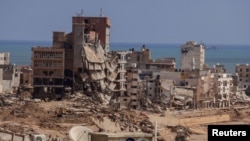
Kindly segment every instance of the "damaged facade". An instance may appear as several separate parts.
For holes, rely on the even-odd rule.
[[[205,49],[204,45],[200,44],[198,44],[194,41],[189,41],[185,43],[187,44],[182,45],[181,50],[181,70],[196,70],[194,69],[202,70],[204,66],[205,60]]]
[[[0,93],[12,93],[16,91],[19,85],[20,81],[20,74],[17,70],[15,64],[9,64],[10,57],[9,53],[0,53]]]
[[[5,64],[9,64],[10,62],[10,54],[8,53],[0,53],[0,63],[1,65]]]
[[[56,97],[57,95],[61,95],[63,94],[64,82],[64,50],[60,48],[50,47],[52,48],[46,47],[33,47],[32,50],[33,54],[32,55],[33,78],[34,96],[35,97]]]
[[[213,68],[205,68],[205,46],[194,41],[189,41],[184,45],[181,46],[181,69],[176,69],[176,65],[175,58],[165,58],[151,59],[151,52],[144,44],[141,48],[141,51],[135,51],[133,48],[128,51],[109,51],[110,45],[110,22],[108,17],[88,17],[78,16],[72,18],[72,32],[68,34],[61,32],[53,32],[53,47],[32,47],[32,63],[33,75],[34,97],[63,97],[66,90],[72,90],[72,92],[81,91],[95,99],[97,99],[103,103],[110,104],[113,109],[132,108],[137,109],[146,103],[150,102],[186,108],[199,108],[222,107],[230,106],[228,99],[237,91],[236,85],[231,77],[226,78],[224,74],[226,71],[223,65],[217,65]],[[216,85],[227,81],[225,91]],[[218,101],[226,101],[218,105]]]
[[[238,79],[239,83],[239,88],[245,89],[244,88],[250,87],[250,65],[248,64],[237,64],[235,70],[235,71],[238,75],[239,77],[239,81]]]
[[[72,33],[66,34],[63,32],[53,32],[53,47],[32,47],[32,61],[33,75],[34,97],[51,97],[58,96],[62,97],[64,94],[64,89],[69,87],[73,90],[83,90],[86,86],[84,82],[84,77],[85,73],[90,74],[92,80],[99,81],[103,87],[103,82],[99,80],[104,79],[104,71],[102,70],[104,66],[104,59],[99,56],[90,56],[98,54],[105,55],[108,50],[109,52],[110,20],[106,17],[84,17],[80,16],[76,17],[72,17]],[[94,83],[90,84],[95,87]],[[88,72],[87,73],[86,68],[88,68]]]

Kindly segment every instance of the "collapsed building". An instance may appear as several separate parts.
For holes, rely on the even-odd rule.
[[[110,23],[109,18],[105,17],[84,17],[80,15],[76,17],[72,17],[72,33],[66,34],[63,32],[53,32],[53,47],[32,47],[32,59],[33,77],[34,97],[63,97],[64,95],[65,88],[71,87],[72,91],[78,90],[82,90],[87,87],[86,81],[90,81],[89,79],[85,81],[86,74],[91,74],[91,79],[95,81],[99,81],[103,86],[103,81],[100,80],[104,78],[104,73],[103,69],[104,59],[102,55],[106,55],[109,50]],[[91,87],[96,87],[93,82]],[[93,56],[91,55],[98,55],[99,56]]]
[[[203,70],[203,69],[205,62],[205,46],[202,44],[198,44],[194,41],[189,41],[185,43],[187,44],[182,45],[181,48],[181,70],[195,70],[193,69]]]
[[[80,91],[104,103],[112,105],[112,109],[132,108],[137,109],[152,102],[173,106],[173,105],[192,108],[202,108],[230,106],[230,96],[237,91],[236,83],[232,83],[233,79],[232,75],[224,82],[224,76],[226,76],[224,66],[218,65],[212,69],[205,67],[205,46],[202,44],[198,44],[194,41],[190,41],[181,46],[181,69],[176,69],[175,58],[165,58],[151,59],[151,52],[144,44],[141,48],[141,51],[135,51],[133,48],[128,51],[109,51],[110,45],[110,29],[111,25],[108,17],[86,17],[79,15],[72,18],[72,32],[67,34],[63,32],[53,32],[53,43],[52,47],[42,47],[38,46],[32,48],[32,60],[34,97],[61,98],[71,89],[71,92]],[[221,83],[227,83],[227,91],[220,91],[224,89],[216,85]]]
[[[235,68],[235,72],[238,74],[239,78],[239,88],[244,89],[248,87],[250,87],[250,65],[248,64],[237,64]]]
[[[130,107],[136,109],[139,107],[141,101],[137,99],[143,98],[142,93],[143,89],[140,82],[138,74],[138,68],[127,62],[129,55],[133,51],[121,51],[109,52],[110,24],[109,18],[105,17],[87,17],[80,16],[72,18],[72,33],[66,34],[63,32],[53,32],[53,47],[42,47],[38,46],[32,48],[32,58],[34,97],[47,98],[60,98],[65,96],[66,89],[70,88],[72,92],[76,91],[80,91],[102,102],[102,103],[111,104],[114,109],[120,109],[126,107]],[[132,81],[127,81],[128,79]]]

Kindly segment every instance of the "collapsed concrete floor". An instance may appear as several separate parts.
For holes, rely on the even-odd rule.
[[[132,110],[126,109],[119,111],[114,111],[107,105],[101,103],[85,95],[79,93],[72,95],[67,99],[60,101],[54,101],[46,102],[36,99],[30,99],[30,93],[24,93],[17,96],[15,95],[2,97],[2,100],[0,110],[0,130],[10,131],[14,133],[27,134],[44,134],[47,136],[57,137],[61,139],[67,141],[71,140],[68,134],[70,129],[74,126],[81,125],[91,129],[95,132],[116,132],[123,131],[138,132],[140,131],[149,133],[153,133],[154,131],[155,122],[157,122],[158,140],[172,140],[174,141],[177,134],[177,127],[181,127],[184,135],[190,140],[197,140],[202,139],[206,140],[206,127],[208,124],[231,123],[244,123],[250,124],[250,110],[247,108],[237,109],[239,110],[231,109],[221,109],[186,111],[176,111],[164,110],[161,112]]]

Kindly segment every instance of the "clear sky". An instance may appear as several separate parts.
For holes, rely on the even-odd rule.
[[[104,15],[110,18],[112,24],[111,31],[111,42],[166,43],[184,43],[189,40],[194,40],[198,42],[217,44],[250,44],[250,0],[0,0],[0,40],[31,40],[52,41],[52,31],[64,31],[67,33],[71,32],[71,17],[74,16],[83,9],[85,16],[99,16],[101,7]]]

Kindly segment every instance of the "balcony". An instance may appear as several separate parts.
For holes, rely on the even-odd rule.
[[[128,62],[126,60],[118,59],[118,63],[120,64],[124,64]]]
[[[121,72],[125,73],[127,71],[124,69],[118,69],[118,72]]]
[[[116,82],[126,82],[126,79],[124,78],[119,78],[121,79],[117,79]]]

